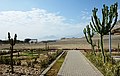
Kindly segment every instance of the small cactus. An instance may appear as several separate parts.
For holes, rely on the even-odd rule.
[[[95,45],[93,42],[92,38],[94,35],[94,31],[92,29],[92,32],[89,26],[90,25],[87,25],[85,29],[84,27],[83,33],[84,31],[85,37],[86,39],[89,44],[91,44],[92,50],[94,54],[95,56],[96,54],[94,49]]]
[[[13,46],[15,45],[17,38],[17,34],[15,34],[14,38],[15,39],[11,38],[9,31],[8,34],[8,38],[10,46],[11,54],[11,69],[12,75],[14,73],[13,66]]]

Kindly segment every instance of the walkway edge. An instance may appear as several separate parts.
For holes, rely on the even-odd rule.
[[[56,62],[64,53],[66,51],[64,51],[55,59],[57,60],[55,60],[43,71],[40,76],[45,76],[45,75],[51,68]]]
[[[63,69],[65,62],[66,64],[66,58],[67,60],[68,52],[67,54],[61,67],[59,71],[58,72],[57,76],[63,76],[59,73],[62,72],[62,67]]]
[[[86,60],[92,67],[95,71],[97,73],[101,76],[105,76],[92,64],[81,52],[81,56],[82,54],[83,56]]]

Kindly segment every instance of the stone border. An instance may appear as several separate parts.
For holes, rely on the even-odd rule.
[[[51,64],[42,72],[40,76],[45,76],[46,74],[56,62],[64,53],[66,51],[63,51]]]
[[[66,63],[67,58],[68,54],[67,54],[61,67],[59,71],[58,72],[57,76],[62,76],[61,73],[62,71],[63,73],[62,69]]]

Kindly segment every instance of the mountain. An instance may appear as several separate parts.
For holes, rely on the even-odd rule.
[[[54,35],[47,35],[49,36],[45,36],[41,38],[39,38],[40,41],[53,40],[59,39],[60,38]]]

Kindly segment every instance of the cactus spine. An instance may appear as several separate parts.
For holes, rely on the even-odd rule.
[[[95,44],[93,42],[92,38],[94,35],[94,31],[90,29],[89,25],[87,25],[85,29],[84,27],[83,33],[84,32],[85,37],[87,41],[91,46],[92,50],[94,54],[95,56],[96,54],[94,48]]]
[[[92,18],[91,16],[92,22],[90,22],[90,24],[93,30],[97,32],[100,36],[101,40],[101,49],[103,57],[104,64],[105,62],[105,56],[103,46],[103,36],[107,34],[109,34],[107,33],[111,31],[111,30],[115,25],[117,21],[118,15],[117,11],[118,3],[114,3],[116,4],[110,6],[110,10],[109,11],[108,6],[104,5],[103,4],[102,15],[102,23],[100,20],[97,15],[97,13],[98,9],[96,8],[95,7],[93,11],[92,9],[93,14]],[[113,21],[114,19],[114,23]]]
[[[9,31],[8,34],[8,39],[10,44],[11,56],[11,69],[12,75],[14,73],[13,66],[13,46],[15,45],[17,37],[17,34],[15,34],[14,38],[15,39],[11,38]]]

